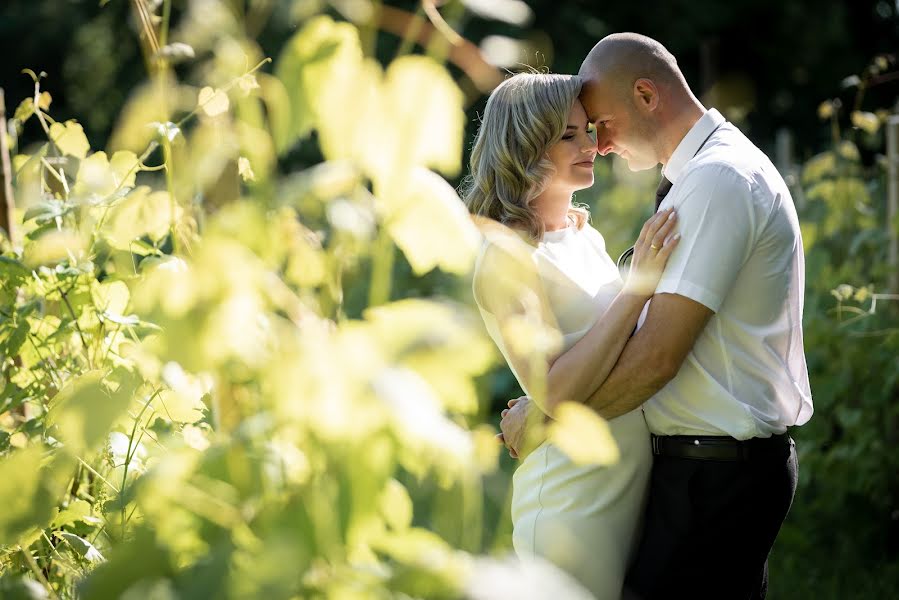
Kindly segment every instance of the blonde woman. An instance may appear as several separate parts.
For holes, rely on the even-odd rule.
[[[488,331],[527,395],[537,386],[546,390],[540,409],[550,417],[561,401],[583,402],[604,382],[636,325],[642,309],[655,288],[679,236],[674,235],[675,216],[672,211],[660,211],[646,222],[637,241],[630,274],[625,282],[606,251],[603,237],[588,224],[588,210],[572,204],[573,193],[594,184],[593,163],[597,152],[595,134],[578,97],[582,85],[579,77],[530,73],[511,76],[491,93],[472,151],[469,176],[463,186],[463,197],[470,211],[511,229],[526,250],[524,261],[515,258],[515,244],[500,236],[487,235],[473,279],[473,293]],[[540,555],[569,572],[599,599],[620,598],[626,568],[638,540],[636,533],[643,510],[652,460],[649,433],[639,408],[608,423],[620,451],[620,460],[611,467],[576,466],[561,450],[545,441],[523,458],[513,477],[513,545],[520,556]],[[546,361],[545,372],[535,374],[532,358],[523,354],[512,323],[534,313],[561,333],[561,345]]]

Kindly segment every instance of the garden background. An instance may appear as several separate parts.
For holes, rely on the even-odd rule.
[[[771,598],[889,598],[899,593],[899,305],[890,248],[899,220],[888,220],[886,119],[899,111],[899,3],[882,0],[675,0],[670,2],[309,0],[7,0],[0,9],[0,87],[4,88],[11,176],[13,241],[3,237],[0,273],[0,597],[90,598],[315,597],[327,598],[458,597],[542,597],[539,587],[509,565],[477,558],[510,551],[509,486],[514,463],[493,442],[500,407],[520,391],[481,329],[468,292],[477,234],[454,195],[490,87],[524,64],[570,74],[596,40],[613,31],[642,32],[665,43],[706,105],[717,107],[773,158],[789,182],[800,213],[807,263],[805,339],[815,405],[813,420],[794,432],[802,464],[796,501],[771,555]],[[612,157],[597,161],[597,185],[579,194],[614,255],[626,248],[649,213],[658,173],[632,174]]]

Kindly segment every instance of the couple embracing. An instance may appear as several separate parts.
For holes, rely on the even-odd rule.
[[[501,423],[503,442],[520,461],[513,480],[513,544],[518,555],[547,558],[579,580],[597,598],[764,598],[767,591],[767,557],[796,490],[798,462],[787,428],[805,423],[813,413],[801,329],[804,287],[804,257],[796,211],[786,184],[769,159],[715,109],[705,109],[690,90],[673,56],[656,40],[626,32],[601,39],[585,58],[578,76],[521,74],[510,77],[491,94],[473,147],[470,174],[462,194],[471,212],[504,225],[523,243],[533,277],[509,268],[509,246],[487,235],[475,270],[473,292],[488,331],[527,395],[536,387],[546,391],[510,401]],[[572,204],[572,192],[592,186],[594,158],[615,152],[635,171],[663,166],[654,215],[645,223],[633,248],[616,263],[608,256],[602,236],[588,224],[587,209]],[[548,420],[562,401],[583,402],[607,420],[621,457],[610,467],[579,466],[549,441],[526,447],[526,429],[538,410]],[[561,346],[543,364],[521,354],[511,322],[530,311],[553,323],[562,335]]]

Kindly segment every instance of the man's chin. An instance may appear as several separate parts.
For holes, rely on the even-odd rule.
[[[629,159],[625,159],[629,170],[633,172],[638,172],[647,170],[655,168],[658,163],[649,164],[649,161],[643,162],[639,162]]]

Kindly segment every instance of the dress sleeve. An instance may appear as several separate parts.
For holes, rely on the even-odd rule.
[[[546,299],[531,248],[518,245],[486,242],[475,266],[472,285],[474,297],[489,335],[495,343],[524,391],[533,397],[528,375],[533,358],[544,358],[557,352],[560,341],[555,321]]]

